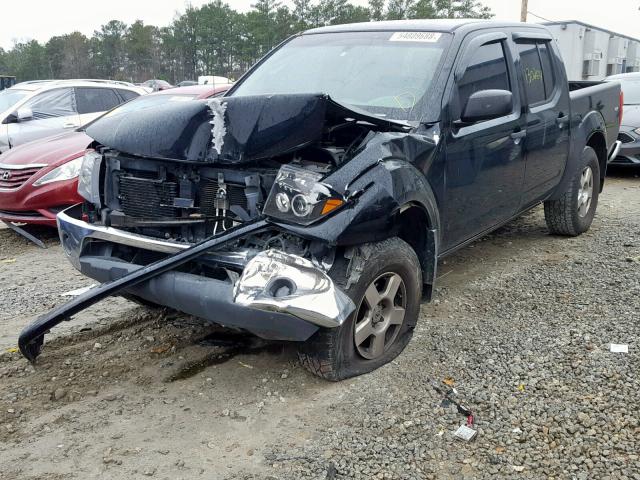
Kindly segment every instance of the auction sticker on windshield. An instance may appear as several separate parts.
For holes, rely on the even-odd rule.
[[[421,42],[434,43],[438,41],[441,37],[441,33],[431,32],[394,32],[388,41],[415,42]]]

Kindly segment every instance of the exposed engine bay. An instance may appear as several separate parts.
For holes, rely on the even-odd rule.
[[[330,208],[337,208],[345,202],[343,196],[321,180],[356,156],[377,131],[405,131],[408,126],[342,107],[323,94],[227,98],[161,107],[167,111],[153,111],[154,123],[141,112],[136,115],[106,117],[88,129],[87,133],[96,139],[100,184],[96,202],[84,205],[89,221],[164,240],[193,244],[259,217],[270,210],[281,220],[302,225],[309,224]],[[276,232],[248,238],[236,247],[260,251],[275,247],[305,257],[310,247],[306,241],[287,233]],[[330,205],[320,202],[330,199]],[[168,119],[159,123],[158,118]]]

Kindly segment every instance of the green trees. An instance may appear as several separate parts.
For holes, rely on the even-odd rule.
[[[321,26],[355,22],[421,18],[491,18],[491,11],[476,0],[369,0],[367,8],[344,0],[256,0],[249,12],[239,13],[222,0],[214,0],[198,8],[188,5],[183,13],[177,15],[169,26],[161,27],[146,25],[139,20],[130,25],[117,20],[107,22],[89,38],[78,32],[52,37],[44,46],[36,41],[18,43],[8,51],[0,49],[0,73],[16,75],[19,81],[46,78],[109,78],[139,82],[152,78],[161,78],[173,82],[189,79],[196,79],[198,75],[220,75],[237,78],[262,56],[287,37],[305,29]]]

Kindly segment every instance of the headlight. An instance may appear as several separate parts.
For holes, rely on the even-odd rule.
[[[84,157],[79,157],[54,169],[34,182],[32,186],[39,186],[53,182],[73,179],[77,177]]]
[[[102,155],[94,151],[89,151],[84,155],[78,177],[78,194],[98,207],[100,206],[99,181],[100,171],[100,167],[102,159]]]
[[[322,174],[290,165],[284,165],[279,170],[264,208],[263,213],[267,216],[303,225],[307,225],[330,213],[343,205],[344,201],[332,192],[330,188],[318,181],[322,178]]]

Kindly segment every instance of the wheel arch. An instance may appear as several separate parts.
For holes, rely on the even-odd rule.
[[[418,256],[421,265],[424,295],[428,301],[432,298],[437,272],[438,244],[438,230],[439,223],[437,213],[423,204],[412,200],[403,205],[394,216],[394,222],[398,236],[412,247]]]
[[[598,160],[600,173],[600,193],[603,190],[606,173],[607,163],[607,151],[605,135],[602,131],[596,130],[587,138],[586,146],[593,148],[598,156]]]

